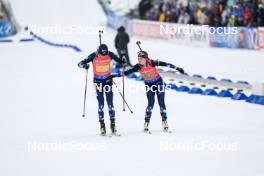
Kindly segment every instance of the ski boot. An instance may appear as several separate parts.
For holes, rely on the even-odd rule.
[[[116,124],[115,123],[115,119],[110,119],[110,127],[112,134],[112,135],[117,136],[121,136],[121,134],[117,133]]]
[[[151,134],[150,130],[149,129],[149,121],[145,121],[144,126],[144,132],[147,133]]]
[[[102,136],[106,136],[106,129],[105,124],[103,120],[98,121],[100,122],[100,132]]]
[[[167,120],[162,120],[163,131],[166,132],[171,133],[171,131],[169,129]]]

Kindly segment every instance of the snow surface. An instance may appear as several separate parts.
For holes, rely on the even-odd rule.
[[[77,68],[76,64],[89,53],[96,49],[98,42],[97,34],[86,36],[74,34],[69,36],[43,35],[50,40],[65,43],[75,43],[83,49],[84,53],[77,53],[72,50],[51,47],[38,42],[1,44],[0,73],[1,84],[0,89],[0,175],[15,176],[19,175],[32,176],[60,175],[67,176],[73,175],[120,176],[126,175],[130,176],[141,175],[150,176],[173,175],[185,176],[202,175],[262,176],[264,172],[263,164],[264,160],[264,110],[263,106],[221,98],[198,96],[175,92],[167,93],[166,99],[170,126],[173,134],[163,134],[157,104],[155,107],[151,124],[152,135],[142,133],[146,100],[144,91],[126,94],[126,99],[134,111],[133,115],[122,111],[122,99],[115,91],[115,103],[118,128],[122,133],[122,137],[105,138],[98,135],[99,127],[97,116],[97,103],[92,84],[92,74],[90,69],[87,99],[87,118],[81,118],[84,88],[85,71]],[[142,47],[150,52],[150,56],[182,66],[190,73],[199,73],[206,76],[212,75],[218,78],[229,78],[234,80],[263,81],[264,72],[262,68],[264,63],[263,51],[197,48],[177,45],[160,41],[150,40],[144,40]],[[51,0],[42,1],[30,0],[11,0],[15,16],[21,24],[49,25],[58,23],[66,26],[74,24],[82,26],[103,26],[106,19],[97,1],[77,0],[73,1]],[[44,143],[77,143],[104,146],[96,150],[77,150],[67,151],[61,150],[35,151],[29,150],[29,142]],[[207,148],[203,150],[183,148],[174,149],[176,144],[198,144],[204,142],[233,146],[232,150],[220,151]],[[113,40],[115,32],[107,28],[107,32],[102,39],[114,50]],[[133,38],[129,47],[131,57],[135,58],[137,50],[135,43],[138,38]],[[135,81],[126,79],[126,86],[135,85]],[[166,143],[170,144],[170,151],[163,150],[162,146]],[[121,80],[115,80],[121,89]],[[106,120],[108,128],[110,123]]]

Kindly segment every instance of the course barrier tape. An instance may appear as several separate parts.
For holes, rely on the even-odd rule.
[[[77,52],[82,52],[82,51],[78,46],[70,44],[63,44],[52,42],[49,41],[39,36],[33,32],[31,31],[29,31],[29,34],[35,39],[45,44],[56,47],[66,48],[70,48]],[[26,31],[29,30],[27,26],[25,29]]]
[[[13,40],[9,39],[2,39],[1,41],[0,39],[0,43],[6,43],[13,42]]]
[[[24,38],[19,40],[21,42],[30,42],[34,41],[34,38]]]

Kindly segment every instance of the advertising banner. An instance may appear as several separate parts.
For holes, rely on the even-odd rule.
[[[258,29],[257,28],[241,27],[239,29],[239,46],[238,44],[237,48],[254,49],[258,49],[259,47],[258,43],[259,43],[258,33]]]
[[[235,27],[234,28],[226,27],[210,27],[209,31],[210,41],[210,46],[213,47],[218,47],[233,48],[237,48],[239,45],[239,29]]]
[[[132,27],[131,34],[135,36],[150,38],[157,39],[170,40],[176,43],[183,44],[203,46],[209,46],[209,42],[208,27],[204,27],[192,25],[183,24],[167,23],[152,22],[140,20],[132,20]]]
[[[132,20],[131,29],[131,34],[134,36],[144,37],[146,38],[161,39],[168,40],[169,36],[170,35],[162,34],[160,32],[160,23],[156,22],[145,21],[141,20]]]
[[[240,27],[223,27],[223,30],[219,33],[220,32],[214,33],[210,33],[210,46],[215,47],[237,48],[252,49],[258,49],[259,47],[259,32],[258,28]]]
[[[194,46],[217,47],[230,48],[253,49],[259,49],[264,48],[264,27],[257,28],[251,27],[211,27],[204,25],[191,25],[187,24],[165,23],[133,19],[129,19],[125,17],[118,16],[111,12],[112,13],[108,13],[108,21],[107,23],[109,27],[116,29],[121,26],[121,25],[125,27],[130,35],[147,38],[153,39],[157,39],[168,40],[178,44],[182,44]]]
[[[259,40],[258,45],[259,43],[259,48],[264,49],[264,27],[260,27],[259,29],[258,27],[258,36]]]

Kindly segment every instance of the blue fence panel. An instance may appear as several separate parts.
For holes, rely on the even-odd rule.
[[[108,12],[107,17],[107,25],[112,28],[115,29],[119,28],[121,25],[125,26],[128,21],[128,19],[127,18],[122,16],[118,16],[114,13],[112,12]]]
[[[7,21],[0,21],[0,38],[2,37],[6,37],[10,36],[14,34],[15,30],[14,26],[9,22]]]

